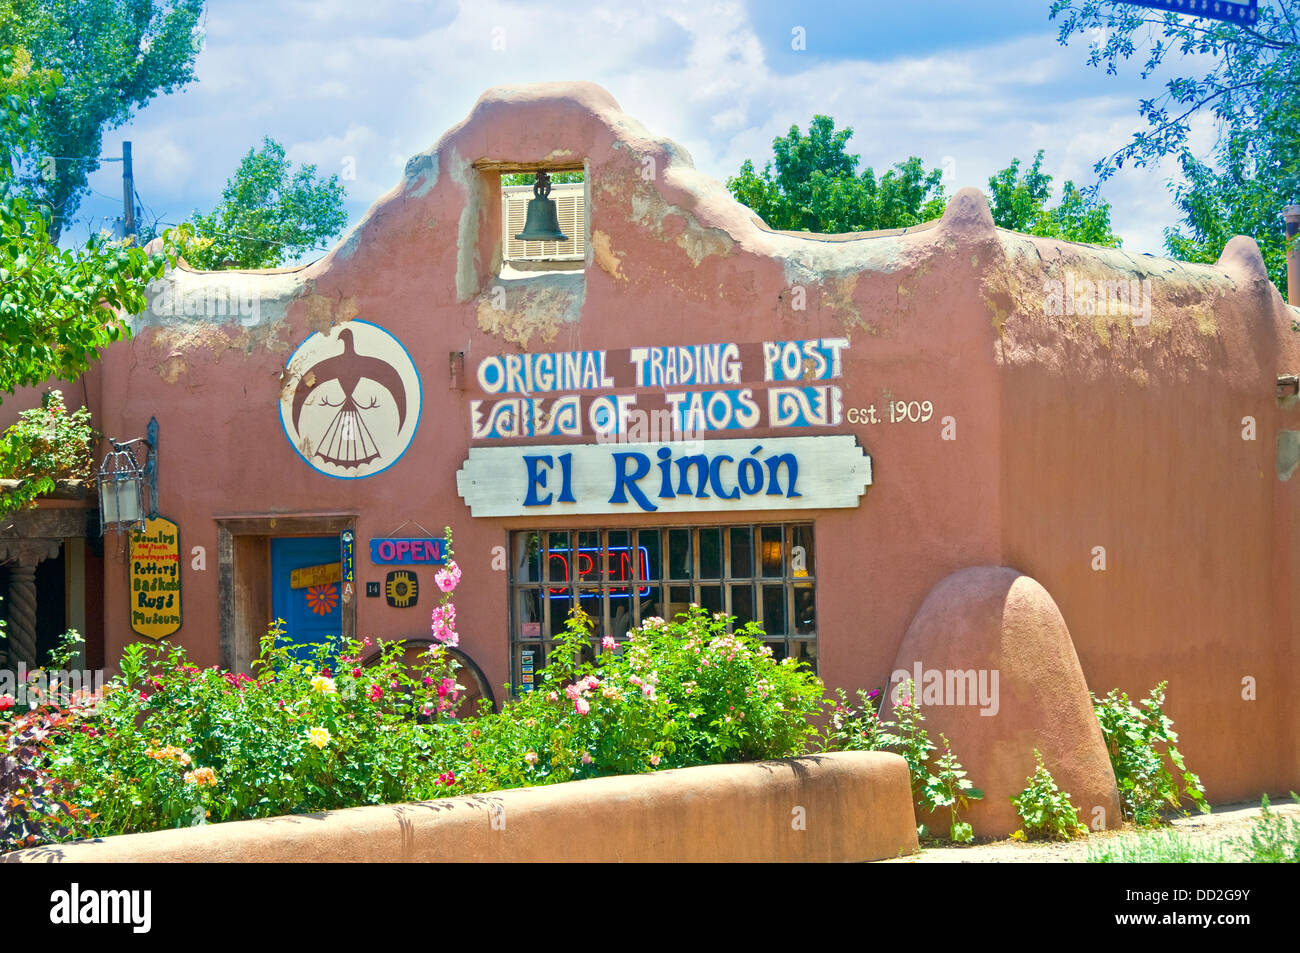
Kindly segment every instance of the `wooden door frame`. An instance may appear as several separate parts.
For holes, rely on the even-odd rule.
[[[354,552],[357,513],[329,513],[325,514],[289,514],[217,517],[218,538],[220,666],[230,671],[248,673],[261,639],[271,621],[270,539],[274,537],[298,537],[337,535],[348,529],[354,533]],[[342,635],[346,640],[355,637],[357,597],[355,591],[352,600],[342,605]]]

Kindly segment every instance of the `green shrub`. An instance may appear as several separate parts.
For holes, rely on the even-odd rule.
[[[21,412],[17,421],[0,435],[0,478],[17,479],[19,484],[11,490],[0,491],[0,515],[32,506],[39,496],[55,490],[55,480],[79,479],[87,482],[95,477],[95,469],[92,452],[97,435],[92,426],[90,411],[83,406],[72,412],[67,411],[62,392],[56,389],[43,394],[41,406]]]
[[[1014,795],[1010,799],[1024,823],[1023,834],[1029,839],[1043,838],[1061,840],[1068,840],[1076,836],[1087,834],[1087,828],[1079,822],[1076,810],[1071,802],[1069,793],[1061,791],[1043,762],[1040,752],[1035,748],[1036,770],[1026,780],[1026,788],[1018,795]]]
[[[823,685],[801,661],[775,661],[753,623],[728,633],[731,620],[696,607],[671,623],[652,618],[620,645],[606,639],[594,661],[577,663],[590,642],[591,627],[583,614],[571,616],[546,667],[537,672],[537,689],[493,712],[485,701],[478,713],[458,713],[457,663],[439,646],[408,664],[401,642],[382,644],[376,661],[361,663],[376,647],[367,640],[304,648],[288,643],[277,623],[264,639],[251,676],[192,666],[184,649],[173,644],[133,643],[123,652],[119,674],[98,697],[64,710],[45,705],[33,712],[1,711],[0,798],[19,792],[0,815],[0,851],[52,841],[373,804],[399,802],[681,766],[783,757],[802,753],[816,732],[812,718],[822,707]],[[454,615],[444,597],[435,634],[447,644],[455,644]],[[448,598],[460,574],[438,574]]]
[[[924,716],[917,702],[911,680],[899,687],[899,702],[894,711],[895,720],[880,720],[877,708],[880,691],[858,692],[861,705],[856,707],[849,703],[844,692],[839,688],[828,728],[822,739],[823,750],[885,750],[900,754],[908,764],[914,800],[919,810],[926,818],[942,808],[948,811],[948,839],[959,843],[970,842],[974,836],[971,825],[960,820],[959,811],[965,810],[972,800],[982,799],[984,793],[974,786],[951,750],[948,739],[941,733],[942,753],[932,759],[932,753],[937,750],[923,726]],[[929,825],[923,822],[918,827],[918,836],[930,836]]]
[[[1284,817],[1269,809],[1269,799],[1265,794],[1261,800],[1261,814],[1254,819],[1247,835],[1234,840],[1232,844],[1249,862],[1262,863],[1300,863],[1300,819]],[[1293,801],[1300,800],[1293,790],[1291,797]]]
[[[1223,844],[1215,841],[1201,842],[1173,830],[1167,829],[1107,838],[1101,844],[1090,844],[1086,860],[1090,863],[1222,863],[1235,859],[1228,855]]]
[[[1204,797],[1204,789],[1197,775],[1188,770],[1182,756],[1174,744],[1179,736],[1173,731],[1173,721],[1162,712],[1168,682],[1161,682],[1135,707],[1126,695],[1113,689],[1103,700],[1091,695],[1114,771],[1125,816],[1141,826],[1155,826],[1161,823],[1161,811],[1167,808],[1180,808],[1183,796],[1187,798],[1203,813],[1211,811]],[[1165,766],[1166,757],[1178,773],[1178,778]]]

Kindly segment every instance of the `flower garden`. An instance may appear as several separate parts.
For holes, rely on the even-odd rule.
[[[671,621],[652,617],[620,643],[606,636],[594,650],[589,620],[579,612],[570,617],[547,667],[537,673],[537,688],[495,710],[485,701],[477,712],[465,712],[457,662],[446,649],[458,643],[453,595],[462,575],[454,560],[435,576],[443,597],[432,613],[433,648],[410,663],[403,643],[372,644],[370,639],[309,647],[292,645],[277,624],[265,636],[251,675],[194,667],[176,644],[134,643],[124,652],[119,674],[99,692],[56,703],[57,685],[43,703],[16,704],[11,696],[0,696],[0,852],[75,839],[368,805],[396,803],[688,766],[769,759],[827,750],[889,750],[904,755],[911,772],[921,833],[963,842],[974,836],[960,814],[980,794],[943,737],[931,742],[907,685],[892,720],[880,719],[880,691],[859,692],[859,703],[832,697],[806,665],[791,658],[776,662],[753,623],[733,630],[734,620],[697,607]],[[1204,806],[1196,775],[1170,776],[1159,741],[1183,767],[1156,693],[1139,709],[1112,695],[1097,704],[1130,816],[1149,823],[1185,795]],[[1040,768],[1022,796],[1029,835],[1072,837],[1080,827],[1068,799]],[[76,649],[70,638],[54,667]],[[1141,758],[1130,749],[1135,738],[1144,746]]]

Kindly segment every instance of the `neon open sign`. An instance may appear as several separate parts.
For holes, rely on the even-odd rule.
[[[581,585],[602,582],[599,559],[604,558],[608,566],[608,579],[609,583],[634,581],[631,547],[613,547],[606,549],[595,547],[579,547],[575,557],[570,549],[551,549],[548,556],[548,578],[551,582],[562,580],[567,584],[562,587],[551,586],[549,590],[550,598],[566,598],[569,594],[569,586],[574,583]],[[648,575],[648,548],[637,547],[640,579],[645,580]],[[611,598],[627,598],[630,586],[610,586],[609,593]],[[639,597],[644,598],[650,594],[650,586],[646,584],[639,589]]]

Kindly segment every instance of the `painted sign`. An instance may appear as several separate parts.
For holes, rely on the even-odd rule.
[[[356,479],[379,473],[399,460],[412,440],[420,417],[422,394],[418,373],[405,347],[385,329],[365,321],[353,320],[307,337],[288,361],[278,407],[286,438],[301,458],[317,471],[337,478]]]
[[[341,582],[342,576],[341,562],[332,563],[292,570],[290,574],[290,589],[299,589]]]
[[[415,606],[418,601],[419,586],[416,574],[407,570],[397,570],[387,574],[385,590],[388,605],[397,608],[407,608]]]
[[[629,442],[690,439],[705,433],[751,430],[758,427],[807,428],[839,426],[843,420],[842,375],[848,338],[809,339],[632,348],[614,351],[580,351],[491,355],[480,361],[475,378],[484,398],[469,401],[470,433],[473,441],[531,437],[620,439]]]
[[[1258,11],[1258,0],[1120,0],[1124,3],[1174,12],[1182,14],[1238,23],[1253,24],[1257,21]]]
[[[144,532],[131,532],[128,563],[131,627],[137,633],[156,640],[174,634],[182,624],[179,531],[177,524],[164,518],[154,517],[145,521]]]
[[[871,461],[850,434],[837,436],[728,439],[674,443],[499,447],[472,447],[457,476],[457,489],[475,517],[535,515],[776,510],[856,507],[872,478]]]
[[[445,562],[446,539],[433,537],[401,538],[384,537],[370,539],[370,557],[373,562],[379,564],[421,564],[438,565]]]
[[[342,601],[346,605],[351,603],[354,591],[354,535],[352,531],[346,530],[340,534],[341,578],[343,583],[342,592]]]

